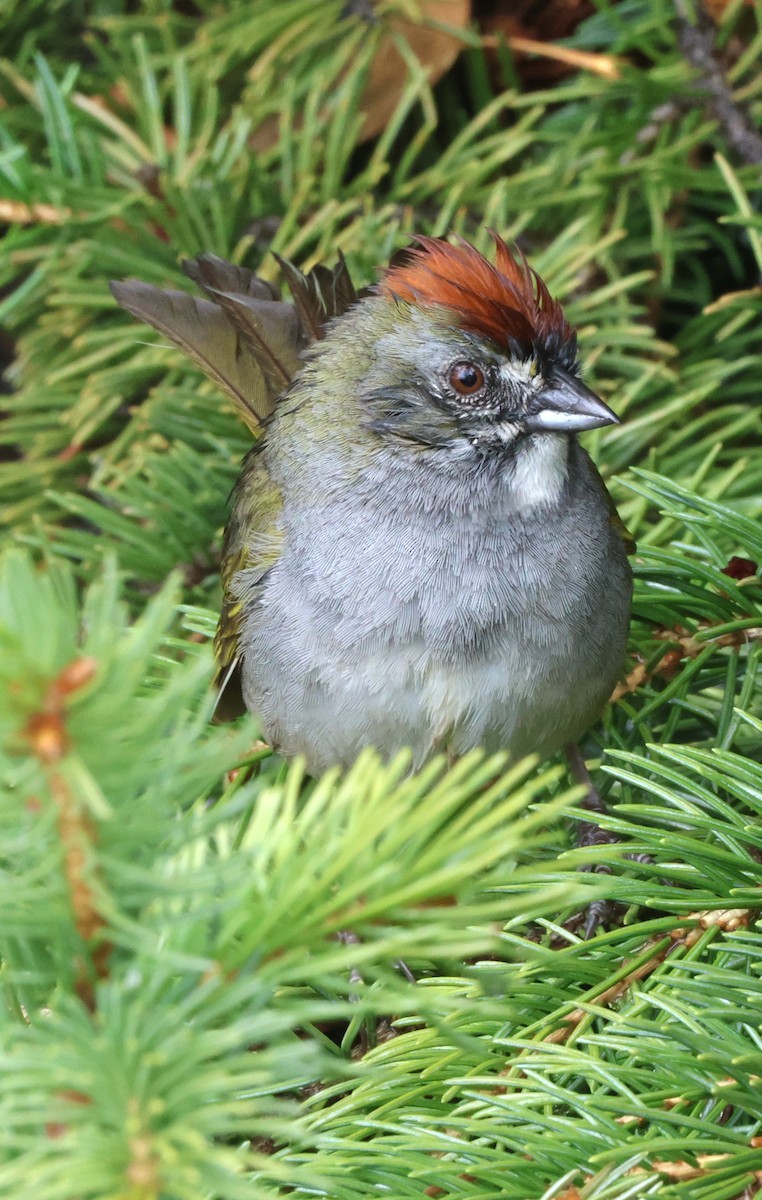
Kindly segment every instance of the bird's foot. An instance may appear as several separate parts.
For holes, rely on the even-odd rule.
[[[336,935],[336,939],[341,943],[345,945],[359,945],[359,939],[357,935],[350,931],[345,931],[341,930]],[[351,983],[357,985],[363,985],[364,981],[360,972],[355,966],[351,966],[349,978]],[[360,999],[357,995],[351,995],[350,1000],[355,1003]]]
[[[590,940],[600,927],[611,928],[623,914],[625,907],[607,897],[592,901],[583,913],[571,920],[575,929],[582,925],[584,940]],[[606,805],[594,785],[580,750],[576,744],[569,744],[564,748],[574,781],[585,787],[586,793],[581,802],[582,807],[592,814],[607,814]],[[582,848],[618,844],[619,838],[611,831],[601,828],[596,821],[591,819],[580,823],[578,828],[577,845]],[[583,865],[582,871],[600,874],[611,874],[611,866],[604,862]]]
[[[584,940],[592,938],[599,928],[610,928],[622,914],[624,907],[607,898],[603,898],[591,902],[586,911],[583,929]],[[581,848],[604,845],[612,845],[618,842],[616,835],[602,828],[593,821],[585,821],[579,825],[577,835],[577,845]],[[604,862],[583,865],[581,871],[598,874],[611,874],[611,866]],[[602,805],[600,798],[596,792],[596,799]]]

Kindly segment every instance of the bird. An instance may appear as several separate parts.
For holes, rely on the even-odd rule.
[[[310,774],[348,767],[367,745],[387,760],[406,749],[414,770],[439,753],[455,759],[475,747],[544,759],[566,747],[572,757],[583,733],[599,717],[623,670],[632,595],[631,541],[579,434],[619,422],[614,412],[583,382],[575,329],[523,252],[494,234],[491,259],[464,239],[419,236],[381,271],[374,285],[357,293],[344,260],[305,272],[278,258],[292,301],[247,269],[205,253],[183,265],[204,298],[132,280],[111,284],[117,302],[180,346],[232,399],[256,436],[234,489],[222,554],[223,608],[215,641],[221,716],[255,712],[268,742],[287,757],[302,756]]]

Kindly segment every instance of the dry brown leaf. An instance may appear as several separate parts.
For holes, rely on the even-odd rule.
[[[695,1166],[685,1161],[652,1160],[651,1169],[667,1176],[673,1180],[689,1180],[703,1177],[711,1167],[727,1160],[731,1156],[727,1154],[718,1154],[710,1155],[697,1155],[697,1161]]]
[[[755,626],[735,631],[712,639],[698,640],[682,627],[654,630],[654,637],[675,643],[649,672],[640,660],[622,682],[617,685],[608,702],[615,703],[654,677],[672,678],[684,659],[695,659],[709,644],[719,648],[740,646],[762,639],[762,627]],[[712,629],[712,622],[703,622],[698,626],[702,631]],[[735,577],[730,570],[725,570],[731,577]],[[741,582],[751,576],[742,577]]]
[[[433,84],[453,65],[464,43],[455,34],[433,27],[426,22],[436,22],[454,29],[466,29],[471,15],[471,0],[429,0],[421,4],[421,22],[398,20],[391,24],[395,32],[403,36],[416,58],[427,70],[429,82]],[[362,105],[365,116],[361,139],[367,140],[378,135],[383,131],[394,112],[407,82],[406,66],[392,38],[386,36],[381,42],[372,66]]]
[[[417,21],[395,19],[390,22],[391,33],[382,37],[373,62],[361,105],[364,118],[360,141],[369,140],[382,132],[394,112],[408,81],[408,71],[393,38],[403,36],[414,55],[426,70],[429,82],[433,85],[453,64],[464,44],[456,33],[434,27],[433,22],[448,26],[454,31],[466,29],[471,19],[471,0],[424,0],[420,5],[421,20]],[[258,127],[250,140],[251,147],[260,152],[271,149],[279,140],[279,119],[272,115]]]
[[[703,0],[704,6],[709,15],[715,23],[719,23],[722,19],[726,10],[731,5],[731,0]],[[745,7],[752,7],[752,0],[744,0]]]
[[[751,910],[739,908],[737,909],[725,909],[688,913],[689,919],[697,921],[699,927],[704,930],[714,926],[718,927],[724,932],[733,932],[740,928],[747,928]]]

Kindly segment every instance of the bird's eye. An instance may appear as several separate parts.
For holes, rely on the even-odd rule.
[[[449,375],[449,381],[454,390],[462,396],[472,396],[483,387],[485,381],[483,371],[472,362],[464,361],[455,364],[451,369]]]

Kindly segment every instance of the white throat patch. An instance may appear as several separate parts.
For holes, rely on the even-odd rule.
[[[510,484],[514,494],[517,508],[531,507],[558,503],[567,480],[569,443],[567,436],[560,434],[543,433],[528,437],[521,443],[512,462]]]

